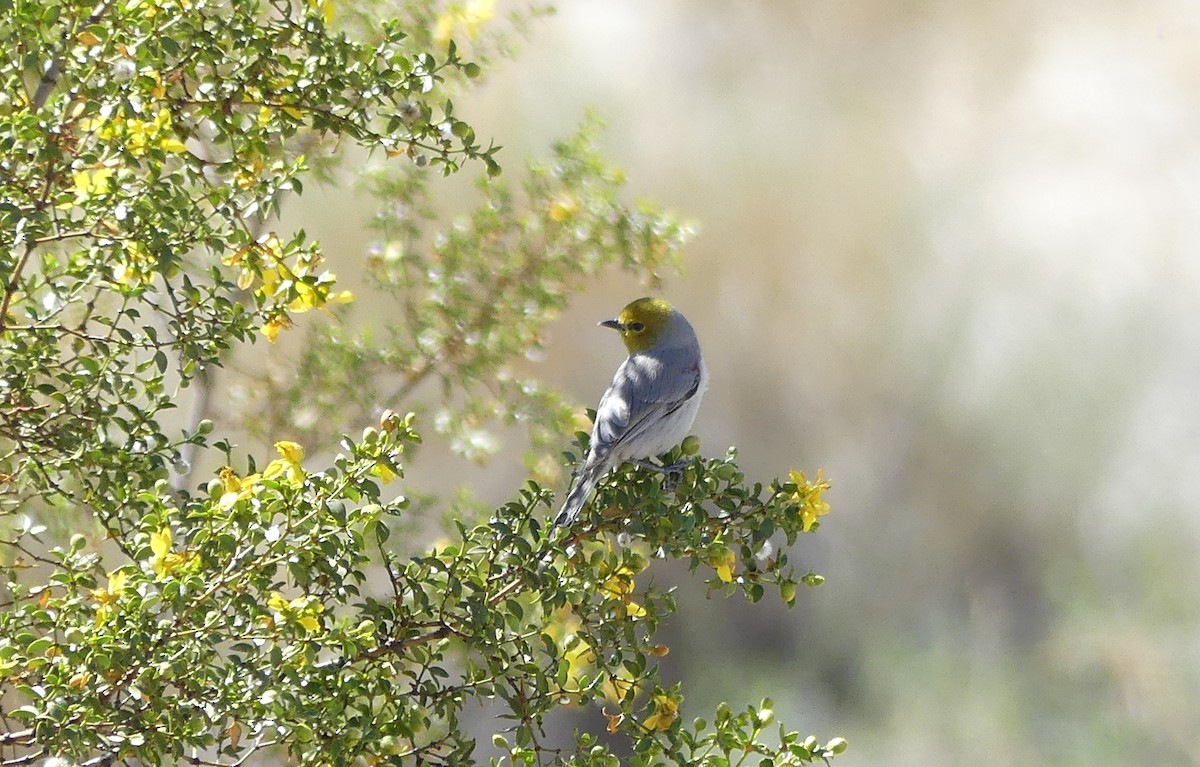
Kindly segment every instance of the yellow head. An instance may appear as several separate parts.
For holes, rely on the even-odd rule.
[[[618,330],[626,347],[630,354],[644,352],[654,347],[676,312],[670,303],[662,299],[649,297],[642,297],[628,304],[616,319],[602,321],[600,325]]]

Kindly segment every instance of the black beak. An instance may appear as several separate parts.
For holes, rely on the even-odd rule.
[[[622,325],[619,320],[613,319],[608,319],[597,324],[604,327],[618,330],[622,330]]]

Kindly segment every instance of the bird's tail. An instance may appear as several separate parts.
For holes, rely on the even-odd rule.
[[[603,476],[608,468],[607,454],[601,455],[594,453],[589,453],[588,457],[578,475],[575,482],[554,522],[554,526],[567,526],[572,524],[581,512],[599,479]]]

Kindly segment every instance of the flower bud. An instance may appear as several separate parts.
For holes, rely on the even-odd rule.
[[[392,433],[397,429],[401,422],[399,415],[394,411],[390,409],[386,409],[380,416],[379,426],[379,430],[384,433]]]

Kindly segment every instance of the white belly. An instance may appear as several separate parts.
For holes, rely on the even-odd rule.
[[[622,445],[620,460],[645,459],[659,456],[678,446],[690,433],[699,409],[702,398],[708,383],[708,372],[701,361],[701,379],[696,393],[673,412],[663,418],[653,432],[638,440],[638,444]]]

